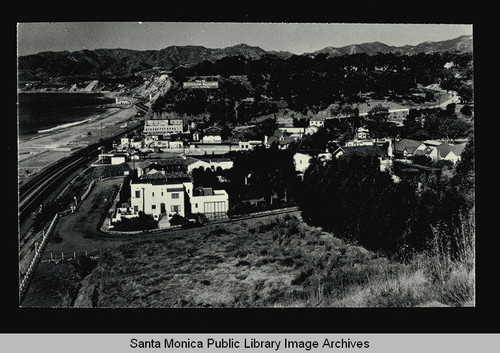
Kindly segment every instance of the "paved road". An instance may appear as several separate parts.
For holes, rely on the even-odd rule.
[[[151,232],[153,233],[142,233],[131,235],[114,235],[106,234],[100,231],[100,221],[103,211],[109,208],[110,202],[114,199],[116,191],[123,181],[123,178],[115,178],[97,182],[87,198],[81,204],[76,212],[63,217],[59,220],[52,236],[52,240],[47,245],[44,258],[50,257],[50,252],[57,253],[79,251],[94,251],[100,249],[106,249],[124,244],[132,241],[147,240],[180,235],[199,231],[199,228]],[[295,207],[284,210],[276,210],[260,212],[237,219],[230,219],[225,222],[231,222],[236,222],[258,217],[264,219],[271,217],[275,217],[277,213],[286,212],[299,215],[298,209]],[[220,227],[224,222],[223,221],[211,223],[205,227]],[[60,242],[54,242],[54,239],[60,239]]]

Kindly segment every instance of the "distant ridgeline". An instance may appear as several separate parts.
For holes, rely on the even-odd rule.
[[[131,83],[138,81],[141,77],[134,74],[149,71],[153,68],[168,70],[183,67],[188,67],[206,62],[215,62],[224,58],[237,56],[253,60],[272,56],[279,59],[288,59],[295,56],[314,57],[324,53],[327,57],[355,54],[365,54],[369,55],[393,53],[400,55],[415,55],[421,53],[427,54],[448,52],[463,53],[472,53],[472,36],[462,36],[454,39],[436,42],[426,42],[413,46],[409,45],[398,47],[386,45],[378,42],[348,45],[340,48],[328,47],[314,52],[301,55],[294,55],[288,52],[266,51],[258,47],[242,44],[220,49],[212,49],[201,46],[172,46],[159,50],[150,50],[144,51],[124,49],[101,49],[91,50],[51,52],[43,52],[31,55],[22,56],[18,57],[18,71],[19,81],[44,81],[58,77],[67,79],[78,78],[80,83],[82,78],[113,81],[117,78],[126,78]]]

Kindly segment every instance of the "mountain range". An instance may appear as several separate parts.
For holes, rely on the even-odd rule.
[[[306,54],[312,56],[323,53],[325,53],[330,56],[335,56],[364,53],[370,55],[374,55],[380,53],[394,53],[406,55],[413,55],[421,53],[427,54],[441,52],[450,52],[454,51],[463,52],[473,52],[473,43],[471,35],[465,35],[453,39],[435,42],[429,41],[418,44],[414,46],[410,45],[398,46],[390,46],[380,42],[374,42],[359,44],[355,44],[337,48],[333,47],[326,47],[315,52]]]
[[[18,57],[18,72],[20,81],[39,80],[72,76],[96,77],[100,75],[104,75],[109,77],[130,75],[136,72],[159,67],[166,70],[170,70],[181,65],[188,66],[200,63],[206,60],[215,61],[225,57],[238,55],[248,58],[259,58],[265,55],[275,55],[284,59],[288,58],[295,54],[284,51],[266,51],[259,47],[241,44],[219,49],[206,48],[202,46],[172,46],[159,50],[102,49],[74,51],[44,52]],[[372,55],[379,53],[394,53],[410,55],[451,51],[466,52],[473,52],[472,36],[461,36],[454,39],[435,42],[425,42],[417,45],[391,46],[378,42],[355,44],[337,48],[333,47],[327,47],[311,53],[306,53],[301,55],[314,56],[323,53],[332,56],[361,53]]]

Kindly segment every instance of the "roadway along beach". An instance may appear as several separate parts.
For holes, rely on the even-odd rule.
[[[129,126],[137,112],[135,106],[131,105],[121,107],[117,106],[111,106],[107,112],[91,116],[81,123],[55,129],[37,135],[23,136],[18,137],[18,159],[19,181],[20,182],[33,173],[53,162],[68,155],[77,148],[84,147],[92,143],[98,142],[101,137],[104,138],[125,129],[123,126],[127,121]]]

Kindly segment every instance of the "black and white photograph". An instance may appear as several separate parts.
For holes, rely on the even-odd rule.
[[[473,24],[461,23],[185,22],[17,22],[17,124],[19,308],[36,309],[281,309],[476,308],[476,260]]]

